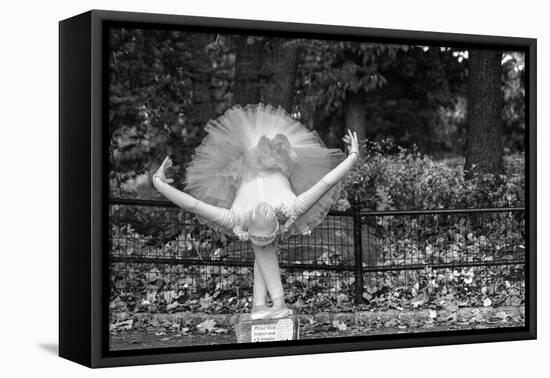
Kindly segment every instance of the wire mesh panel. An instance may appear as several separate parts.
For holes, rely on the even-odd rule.
[[[348,268],[352,268],[354,264],[353,220],[350,216],[336,215],[329,215],[322,223],[313,230],[310,235],[297,235],[279,243],[279,251],[282,264],[295,264],[306,265],[317,264],[325,266]]]
[[[524,211],[520,209],[481,209],[477,210],[422,212],[365,213],[363,217],[363,233],[367,249],[366,265],[370,268],[391,267],[395,269],[410,268],[420,268],[426,266],[438,266],[442,267],[509,264],[525,261],[525,226]]]
[[[481,209],[469,210],[364,213],[362,222],[364,246],[367,250],[363,265],[364,277],[364,288],[363,297],[367,302],[374,304],[384,301],[391,304],[398,296],[400,306],[408,305],[413,309],[430,302],[445,302],[445,298],[452,298],[452,306],[518,305],[524,302],[525,221],[523,209]]]

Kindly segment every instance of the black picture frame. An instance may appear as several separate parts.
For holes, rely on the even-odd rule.
[[[62,21],[59,25],[59,126],[60,184],[59,273],[59,356],[90,367],[102,367],[289,355],[395,348],[535,339],[537,327],[536,310],[536,56],[536,39],[479,35],[443,33],[245,20],[93,10]],[[108,270],[105,263],[108,256],[106,229],[108,222],[108,181],[105,176],[108,169],[106,129],[108,98],[106,84],[106,28],[114,24],[191,30],[261,34],[331,38],[364,39],[374,42],[429,44],[440,43],[450,46],[509,49],[524,51],[526,55],[526,152],[527,156],[526,195],[526,288],[525,327],[504,329],[485,329],[361,337],[353,337],[254,344],[239,344],[163,349],[143,349],[135,351],[108,351]]]

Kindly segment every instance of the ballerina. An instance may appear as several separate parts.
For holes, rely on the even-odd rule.
[[[252,319],[278,318],[290,315],[293,311],[286,305],[276,252],[279,240],[298,234],[308,234],[326,217],[331,205],[335,203],[341,191],[341,180],[359,158],[359,149],[357,135],[349,130],[344,139],[350,151],[347,157],[338,149],[328,149],[316,133],[308,130],[301,124],[289,116],[282,107],[276,109],[270,105],[257,104],[244,107],[235,106],[216,119],[208,122],[205,128],[208,134],[196,151],[187,169],[185,193],[171,186],[173,179],[166,178],[166,169],[172,166],[172,160],[167,156],[153,176],[153,185],[161,194],[184,210],[194,213],[200,222],[230,236],[236,236],[241,240],[251,240],[254,252],[254,271]],[[272,302],[272,307],[266,306],[268,293]]]

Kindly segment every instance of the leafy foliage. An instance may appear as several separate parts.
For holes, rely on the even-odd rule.
[[[344,180],[344,184],[347,198],[351,198],[356,193],[352,183],[359,183],[359,196],[366,209],[375,210],[398,210],[468,208],[523,207],[525,199],[524,160],[523,155],[514,155],[506,157],[506,175],[496,176],[490,174],[476,175],[470,180],[465,179],[461,159],[437,160],[419,152],[414,146],[410,148],[402,148],[387,140],[379,143],[365,141],[363,156]]]
[[[178,164],[188,161],[193,149],[204,136],[203,127],[207,120],[219,113],[229,100],[228,88],[230,84],[235,53],[230,53],[231,46],[226,38],[220,38],[213,34],[143,29],[111,29],[110,40],[109,72],[110,78],[109,103],[110,154],[112,189],[117,191],[126,180],[136,178],[154,168],[160,159],[169,153]]]
[[[113,28],[110,35],[109,73],[110,77],[109,110],[111,185],[112,195],[152,198],[156,195],[150,184],[149,175],[166,154],[170,154],[175,163],[174,175],[177,183],[181,183],[188,162],[195,148],[204,136],[204,124],[232,106],[235,84],[235,35],[121,28]],[[465,141],[466,103],[465,92],[467,51],[434,46],[400,45],[306,39],[290,39],[286,42],[301,47],[293,114],[311,129],[317,130],[329,147],[342,147],[340,139],[343,131],[344,103],[347,98],[362,91],[366,93],[364,106],[367,111],[367,138],[378,141],[390,138],[397,144],[407,147],[417,145],[419,151],[435,156],[462,156]],[[523,52],[505,52],[503,60],[503,89],[505,104],[502,113],[505,129],[506,148],[510,154],[523,151],[525,124],[524,94],[525,65]],[[266,79],[261,77],[258,86],[266,85]],[[250,37],[253,43],[264,37]]]
[[[463,307],[518,306],[524,302],[523,265],[512,265],[508,267],[457,268],[433,269],[428,267],[417,271],[402,272],[374,273],[366,277],[364,295],[365,303],[358,305],[353,304],[353,277],[327,271],[285,272],[284,276],[289,302],[300,313],[314,313],[324,311],[337,312],[359,310],[409,309],[432,308],[441,310],[451,306]],[[144,264],[119,265],[115,264],[112,268],[113,291],[111,299],[111,310],[115,312],[178,312],[185,311],[207,313],[233,313],[248,312],[251,307],[251,272],[249,268],[181,267],[155,266]]]

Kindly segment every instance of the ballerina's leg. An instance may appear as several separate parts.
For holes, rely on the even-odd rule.
[[[254,262],[254,273],[253,294],[253,306],[261,306],[266,304],[267,294],[267,289],[264,280],[259,267],[256,259]]]
[[[264,279],[266,286],[273,303],[273,308],[277,310],[286,309],[283,286],[280,275],[279,266],[276,254],[275,244],[271,244],[267,246],[261,247],[253,244],[253,247],[256,259],[261,275]]]
[[[271,307],[266,306],[267,294],[267,288],[265,282],[258,264],[257,260],[255,260],[254,265],[254,273],[253,296],[253,305],[251,313],[251,319],[260,319],[268,317],[270,313]]]
[[[253,306],[259,309],[262,307],[266,307],[267,295],[268,293],[264,278],[262,274],[256,258],[254,261],[254,268],[253,275],[254,273],[253,290]],[[278,243],[278,239],[272,244],[276,250]]]

